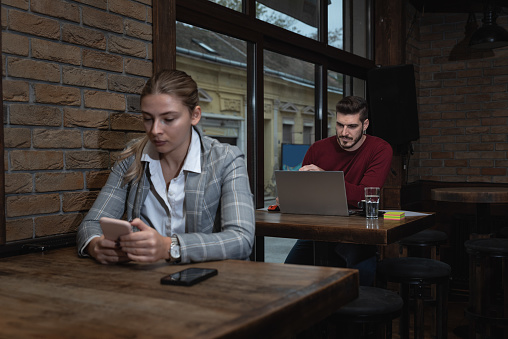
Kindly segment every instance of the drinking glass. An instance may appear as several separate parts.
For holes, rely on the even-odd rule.
[[[379,209],[380,189],[379,187],[366,187],[365,190],[365,204],[366,218],[378,218]]]

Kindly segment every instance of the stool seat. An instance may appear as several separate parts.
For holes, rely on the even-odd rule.
[[[425,230],[405,238],[399,241],[399,244],[407,246],[434,246],[444,244],[447,242],[448,238],[447,234],[445,232],[434,230]]]
[[[466,248],[469,253],[482,253],[487,254],[490,256],[497,256],[501,257],[508,256],[508,239],[502,238],[487,238],[483,239],[477,239],[467,240],[464,244]]]
[[[422,280],[424,280],[428,283],[432,283],[446,279],[451,275],[451,267],[447,264],[433,259],[412,257],[402,257],[400,258],[388,258],[381,261],[378,265],[377,272],[383,276],[389,281],[410,283],[410,281],[414,281],[414,283],[418,283]]]
[[[351,302],[343,306],[336,312],[337,314],[353,316],[366,316],[390,314],[396,313],[402,309],[403,301],[401,297],[396,293],[385,289],[367,286],[359,286],[359,297]]]
[[[432,335],[438,339],[442,339],[446,338],[447,330],[447,298],[449,279],[451,273],[451,269],[450,265],[437,260],[425,258],[413,257],[400,257],[398,258],[387,258],[378,263],[377,268],[377,274],[379,283],[384,285],[388,282],[400,284],[399,291],[404,302],[399,329],[401,338],[409,338],[410,310],[410,300],[414,300],[413,306],[414,322],[414,332],[415,338],[422,339],[425,337],[424,314],[424,289],[429,286],[435,288],[436,293],[433,310],[432,322]],[[414,293],[411,298],[411,291]]]
[[[343,306],[332,315],[337,323],[336,327],[337,331],[336,336],[343,339],[347,338],[356,339],[360,338],[365,339],[377,339],[382,338],[391,339],[392,335],[392,320],[400,316],[404,305],[403,299],[396,293],[382,288],[366,286],[360,286],[358,298]]]

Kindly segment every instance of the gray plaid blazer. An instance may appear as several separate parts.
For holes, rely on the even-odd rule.
[[[187,173],[185,188],[186,234],[177,234],[181,248],[181,263],[197,262],[228,259],[247,259],[251,253],[254,239],[255,228],[254,203],[250,187],[244,156],[238,147],[220,143],[216,140],[200,134],[201,146],[201,173]],[[99,219],[103,216],[119,219],[125,216],[129,221],[137,217],[141,218],[141,208],[150,188],[148,164],[144,163],[144,174],[139,182],[123,184],[123,177],[134,160],[133,156],[115,164],[105,185],[78,229],[77,236],[77,247],[79,256],[86,256],[84,250],[92,238],[102,234]]]

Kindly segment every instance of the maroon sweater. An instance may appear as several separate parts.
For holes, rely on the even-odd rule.
[[[345,182],[348,204],[355,208],[360,200],[364,199],[364,187],[382,187],[390,169],[393,151],[390,145],[383,140],[377,137],[367,135],[365,140],[361,147],[355,151],[347,151],[342,149],[339,145],[335,136],[320,140],[311,145],[306,154],[303,161],[302,166],[313,164],[321,168],[326,171],[343,171],[345,176]]]

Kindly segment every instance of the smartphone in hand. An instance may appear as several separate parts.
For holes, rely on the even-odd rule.
[[[128,234],[132,232],[132,226],[128,221],[116,219],[105,217],[101,217],[99,221],[104,235],[106,239],[113,241],[118,241],[120,236]]]

